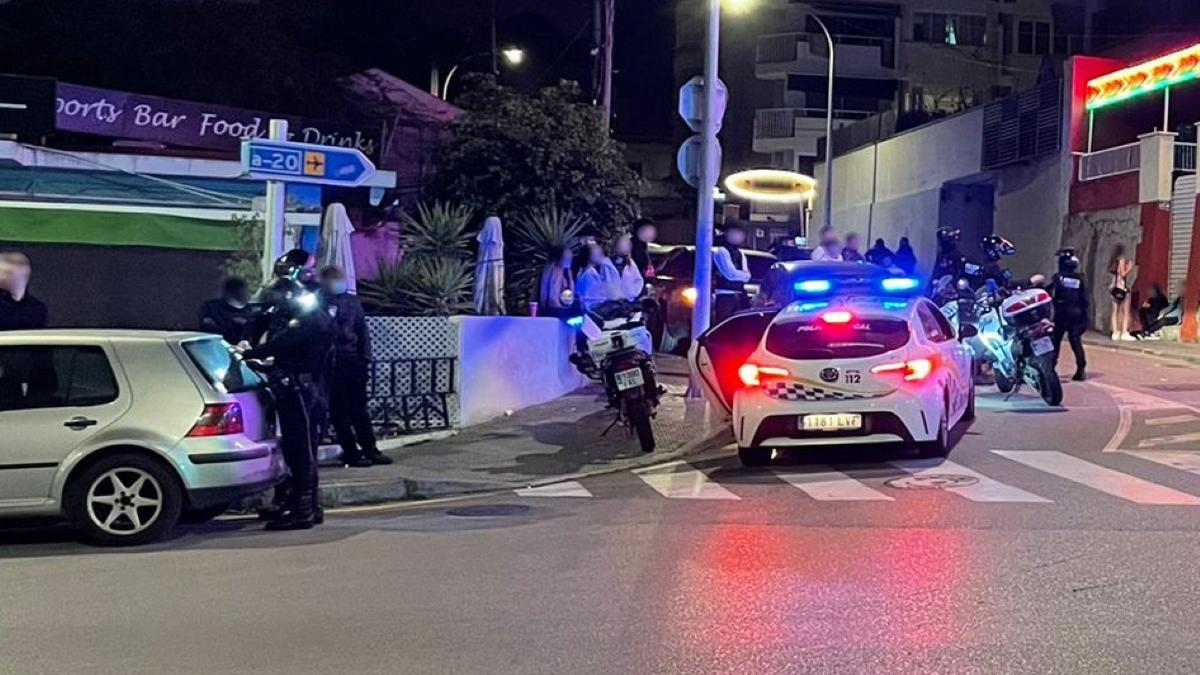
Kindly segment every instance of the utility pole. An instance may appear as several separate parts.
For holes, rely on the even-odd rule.
[[[604,111],[606,127],[610,122],[612,106],[613,72],[614,17],[615,13],[615,0],[603,0],[604,4],[603,12],[604,34],[602,63],[603,75],[601,94],[601,105]]]
[[[490,30],[491,46],[490,50],[492,65],[492,74],[497,77],[499,74],[497,30],[496,5],[496,0],[492,0],[491,5],[491,21]]]
[[[712,300],[712,264],[714,217],[714,190],[718,179],[719,167],[715,158],[719,156],[716,136],[719,123],[718,114],[718,71],[720,16],[720,0],[708,0],[708,21],[704,67],[702,142],[700,179],[697,189],[697,208],[695,261],[693,285],[697,292],[692,318],[692,339],[696,340],[708,330],[711,322]],[[693,381],[689,389],[689,396],[699,397],[699,390],[693,373]]]

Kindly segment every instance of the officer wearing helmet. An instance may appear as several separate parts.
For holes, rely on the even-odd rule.
[[[1079,271],[1080,262],[1073,248],[1064,248],[1057,252],[1058,270],[1052,281],[1050,291],[1052,296],[1055,313],[1055,324],[1052,336],[1055,350],[1055,364],[1057,362],[1063,336],[1067,336],[1076,361],[1076,370],[1072,380],[1083,381],[1086,377],[1085,371],[1086,359],[1082,337],[1087,328],[1089,319],[1089,296],[1085,281]]]
[[[303,250],[294,250],[277,259],[274,269],[275,278],[265,285],[255,300],[266,319],[268,328],[259,345],[243,352],[244,358],[259,361],[274,360],[268,374],[276,401],[283,455],[291,476],[280,492],[286,495],[281,512],[266,525],[269,530],[308,529],[321,520],[317,490],[317,452],[325,407],[325,374],[330,362],[333,336],[331,321],[327,313],[321,310],[319,297],[304,286],[301,280],[312,275],[310,256]]]
[[[986,260],[977,272],[980,285],[988,280],[994,281],[999,287],[1003,288],[1011,286],[1013,277],[1011,271],[1003,267],[1000,261],[1005,257],[1015,255],[1015,247],[1010,241],[997,235],[988,235],[981,239],[980,246]]]
[[[938,255],[932,276],[935,280],[945,276],[950,276],[952,281],[956,281],[962,274],[966,259],[958,247],[961,236],[961,231],[953,228],[941,228],[937,230],[938,248]]]

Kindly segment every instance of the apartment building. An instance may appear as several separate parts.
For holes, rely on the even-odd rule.
[[[768,96],[756,102],[752,149],[772,166],[809,171],[818,151],[818,139],[824,136],[828,51],[818,18],[830,29],[835,47],[834,125],[838,128],[886,111],[895,111],[897,128],[906,128],[998,99],[1060,74],[1063,59],[1083,49],[1086,0],[905,0],[886,2],[862,0],[764,0],[759,11],[770,12],[769,31],[758,35],[754,51],[756,79],[771,83]]]

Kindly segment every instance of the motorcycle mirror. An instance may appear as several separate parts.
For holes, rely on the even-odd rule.
[[[564,289],[560,296],[560,301],[563,306],[568,306],[573,304],[574,298],[574,292],[570,289]]]
[[[959,329],[959,337],[960,341],[966,340],[977,336],[979,333],[978,327],[972,324],[962,324]]]

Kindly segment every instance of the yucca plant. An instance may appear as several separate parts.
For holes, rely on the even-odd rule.
[[[382,263],[377,278],[362,281],[358,293],[373,313],[404,316],[445,316],[468,313],[472,310],[473,266],[467,261],[456,258],[434,257],[406,257],[398,263]]]
[[[506,265],[506,293],[510,308],[521,306],[530,299],[543,266],[547,263],[547,253],[551,246],[563,246],[573,249],[577,247],[580,236],[590,222],[587,216],[568,209],[559,209],[556,205],[550,204],[543,207],[527,209],[517,217],[511,237],[513,255],[509,255]]]
[[[406,256],[464,258],[470,255],[470,231],[475,211],[470,207],[439,202],[429,205],[422,203],[417,206],[416,216],[406,212],[403,216],[403,244]]]

